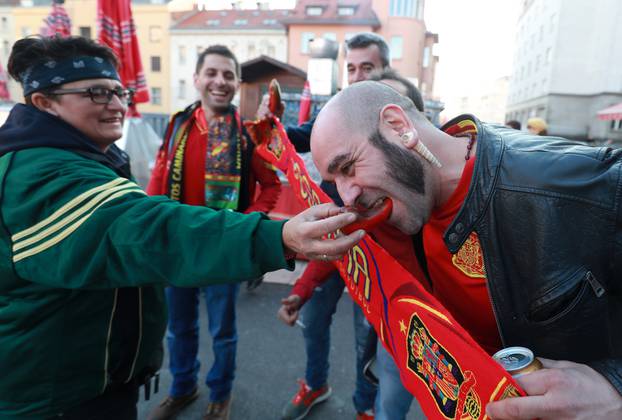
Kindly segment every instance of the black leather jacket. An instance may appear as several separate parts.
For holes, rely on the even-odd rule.
[[[622,150],[584,146],[558,138],[536,137],[507,128],[483,124],[471,116],[461,116],[450,122],[448,126],[463,118],[475,120],[478,130],[476,161],[471,185],[463,206],[443,237],[450,252],[456,253],[473,230],[478,234],[483,254],[489,293],[500,333],[504,346],[520,345],[530,348],[537,356],[586,363],[604,375],[622,394]]]

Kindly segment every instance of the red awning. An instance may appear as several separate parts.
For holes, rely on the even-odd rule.
[[[607,121],[612,120],[622,120],[622,103],[614,105],[597,112],[598,119]]]

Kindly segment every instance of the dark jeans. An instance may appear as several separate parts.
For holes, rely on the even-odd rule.
[[[307,358],[305,378],[307,385],[313,389],[318,389],[327,383],[329,368],[330,336],[330,328],[337,304],[344,290],[344,284],[338,273],[334,272],[328,280],[315,290],[310,300],[304,305],[300,323],[303,333]],[[367,381],[362,372],[366,362],[364,356],[371,327],[366,321],[362,311],[357,305],[353,303],[356,365],[356,383],[353,398],[354,405],[357,412],[363,412],[369,409],[373,408],[376,395],[376,387]]]
[[[136,420],[137,416],[138,386],[134,383],[107,388],[104,393],[95,398],[70,409],[48,420]]]
[[[199,302],[200,292],[204,293],[208,315],[208,328],[211,336],[214,360],[204,383],[210,388],[210,401],[222,401],[228,398],[232,389],[236,364],[237,339],[236,320],[236,302],[240,286],[236,283],[216,285],[199,288],[187,288],[167,287],[166,293],[169,310],[169,320],[167,338],[169,353],[169,366],[173,379],[169,396],[177,397],[190,395],[197,386],[200,363],[197,357],[199,346]]]

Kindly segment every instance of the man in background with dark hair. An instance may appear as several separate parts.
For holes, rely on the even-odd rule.
[[[240,66],[235,56],[227,47],[216,45],[208,48],[199,55],[194,76],[194,84],[201,99],[172,118],[165,136],[147,192],[153,195],[164,194],[185,204],[204,206],[219,210],[230,210],[248,213],[258,211],[267,213],[275,206],[280,190],[280,183],[274,170],[254,152],[253,144],[245,133],[237,110],[231,103],[240,85]],[[210,389],[210,402],[203,419],[227,419],[229,415],[237,345],[235,305],[239,289],[238,283],[198,288],[184,288],[170,287],[165,291],[169,307],[168,341],[170,364],[173,381],[168,397],[152,412],[150,418],[154,420],[170,419],[197,398],[199,393],[197,382],[200,363],[197,358],[199,325],[198,320],[199,294],[204,293],[209,321],[209,329],[213,344],[214,362],[206,378],[206,383]],[[261,194],[254,200],[256,184],[261,186]],[[170,164],[170,176],[164,176],[164,170]]]
[[[512,128],[516,130],[521,130],[521,124],[519,121],[515,120],[509,120],[511,121],[507,121],[505,124],[507,127]]]

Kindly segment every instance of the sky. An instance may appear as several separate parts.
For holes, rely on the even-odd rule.
[[[425,21],[428,30],[439,35],[439,43],[435,46],[434,54],[440,56],[436,74],[435,90],[441,98],[449,96],[465,96],[487,83],[500,77],[510,75],[514,50],[514,41],[517,21],[519,16],[521,0],[425,0]]]

